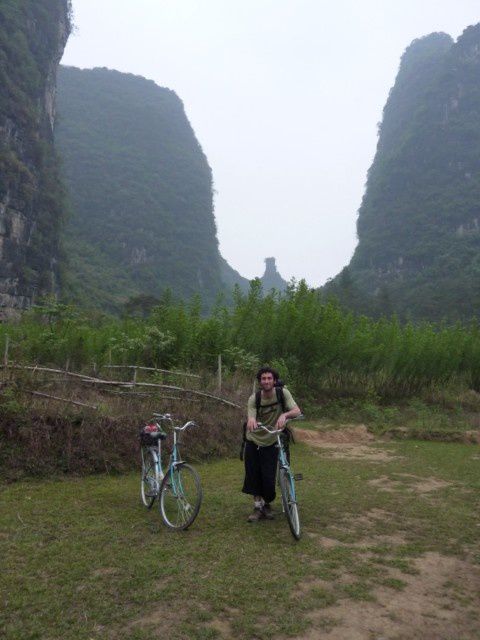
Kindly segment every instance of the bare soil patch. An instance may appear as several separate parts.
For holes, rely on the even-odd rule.
[[[455,637],[464,640],[477,640],[480,636],[480,625],[478,612],[480,603],[480,568],[459,559],[445,556],[435,553],[428,553],[416,560],[415,565],[418,573],[414,575],[400,574],[405,586],[401,592],[388,587],[378,587],[373,593],[375,602],[354,602],[346,600],[332,606],[315,611],[309,615],[314,627],[296,640],[316,640],[321,638],[328,640],[450,640]]]
[[[376,527],[379,522],[382,522],[395,520],[395,514],[380,508],[373,508],[368,511],[356,516],[354,524],[358,527],[359,526],[367,530]],[[342,524],[345,523],[345,527],[350,529],[352,524],[349,518],[342,518]]]
[[[360,443],[373,441],[374,437],[367,429],[364,424],[348,426],[341,429],[323,431],[302,429],[296,428],[295,433],[300,440],[313,444],[324,443]]]
[[[369,433],[365,425],[357,425],[355,426],[346,426],[345,428],[325,431],[315,430],[295,429],[295,434],[298,440],[306,443],[318,448],[325,450],[326,455],[334,459],[359,459],[382,462],[398,458],[388,451],[377,446],[371,446],[375,439],[373,435]]]
[[[296,640],[480,640],[480,566],[467,560],[430,551],[412,561],[411,571],[405,572],[397,567],[384,565],[380,582],[371,588],[371,600],[342,597],[334,604],[323,606],[308,614],[312,626],[305,634],[298,636]],[[397,458],[388,451],[379,450],[372,444],[373,436],[362,426],[343,430],[299,432],[299,439],[313,446],[328,450],[325,454],[336,458],[359,457],[368,461],[375,460],[378,451],[388,461]],[[362,559],[366,560],[372,555],[369,549],[379,545],[389,545],[393,548],[405,545],[407,541],[402,532],[385,535],[374,535],[379,522],[388,522],[395,519],[395,514],[376,507],[355,518],[355,524],[363,527],[367,535],[353,544],[345,544],[332,537],[317,536],[318,547],[327,550],[345,546],[362,548]],[[393,493],[403,491],[419,496],[430,495],[454,484],[441,479],[405,473],[394,473],[371,479],[368,484],[380,490]],[[347,572],[337,576],[334,582],[307,582],[303,587],[305,594],[317,586],[333,592],[337,585],[350,584],[355,585],[357,578],[354,573]],[[348,530],[352,524],[347,521],[339,523],[339,531]]]
[[[362,548],[374,547],[387,545],[391,547],[401,546],[407,543],[406,538],[402,535],[398,533],[394,534],[373,535],[362,539],[350,545],[355,547]]]
[[[132,621],[126,626],[132,633],[137,629],[147,629],[153,638],[164,638],[168,636],[168,632],[184,620],[185,612],[176,607],[167,606],[164,602],[158,601],[149,603],[147,614]],[[117,637],[118,632],[112,632],[112,640]]]
[[[464,432],[464,437],[463,441],[468,444],[471,443],[476,444],[480,444],[480,430],[469,430]],[[477,420],[479,420],[478,414],[477,416]]]
[[[404,489],[408,491],[413,491],[419,494],[425,494],[451,486],[452,483],[433,477],[424,478],[410,474],[399,473],[394,475],[402,478],[402,480],[396,480],[386,476],[382,476],[369,481],[368,484],[377,488],[382,491],[393,492],[399,491]]]
[[[223,640],[229,640],[235,637],[230,623],[226,620],[222,618],[216,618],[206,624],[206,627],[212,630],[217,633],[219,637]]]

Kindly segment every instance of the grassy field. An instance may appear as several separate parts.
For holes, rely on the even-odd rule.
[[[293,450],[294,470],[305,474],[299,486],[303,537],[295,542],[281,513],[273,520],[248,525],[249,499],[241,494],[242,464],[237,460],[225,460],[198,466],[206,494],[199,517],[189,531],[175,534],[165,529],[155,508],[148,513],[139,501],[139,479],[136,474],[23,482],[1,485],[1,515],[2,601],[0,625],[6,640],[172,639],[250,638],[264,639],[284,637],[370,640],[379,637],[387,639],[467,640],[480,638],[480,452],[478,446],[427,442],[357,442],[354,437],[350,443],[314,442],[296,444]]]

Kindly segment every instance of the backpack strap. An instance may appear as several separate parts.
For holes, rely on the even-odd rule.
[[[246,432],[247,422],[244,422],[242,426],[242,440],[240,450],[240,454],[239,456],[241,461],[245,460],[244,459],[244,455],[246,443]]]
[[[280,404],[282,409],[282,413],[286,413],[286,405],[284,393],[283,388],[283,386],[276,386],[275,388],[276,392],[277,400]]]
[[[261,390],[258,390],[255,395],[255,402],[257,417],[261,404]]]

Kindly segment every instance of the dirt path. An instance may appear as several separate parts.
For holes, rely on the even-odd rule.
[[[413,570],[407,574],[392,567],[385,567],[384,581],[388,585],[375,588],[368,601],[340,600],[328,607],[319,609],[307,614],[313,626],[303,635],[297,636],[296,640],[480,640],[480,567],[468,558],[464,559],[428,552],[413,560]],[[362,424],[331,431],[296,429],[297,439],[311,446],[322,456],[337,459],[361,460],[373,464],[382,463],[383,472],[368,482],[369,486],[388,493],[409,492],[415,497],[429,497],[452,484],[442,479],[398,472],[385,475],[385,464],[402,459],[375,439]],[[366,559],[375,545],[386,544],[393,548],[405,545],[406,541],[400,534],[390,535],[368,535],[353,546],[360,547]],[[365,531],[373,529],[376,522],[394,518],[396,514],[373,508],[361,517]],[[312,533],[320,548],[329,549],[344,546],[340,541]],[[305,592],[318,587],[331,588],[331,583],[304,584]],[[338,578],[337,582],[349,584],[354,577],[347,573]],[[396,590],[391,588],[395,584],[402,587]]]
[[[315,640],[320,637],[329,640],[411,640],[415,639],[430,640],[474,640],[480,638],[480,628],[466,604],[478,599],[480,584],[480,570],[461,560],[434,553],[427,553],[415,561],[416,575],[405,576],[398,571],[397,578],[406,584],[401,592],[393,593],[390,588],[380,587],[373,592],[373,602],[353,602],[349,600],[309,614],[313,626],[306,635],[299,636],[297,640]]]

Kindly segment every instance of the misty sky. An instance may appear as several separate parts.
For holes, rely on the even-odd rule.
[[[249,279],[263,274],[265,257],[274,255],[283,278],[305,278],[310,285],[321,285],[348,263],[356,243],[355,224],[367,173],[375,152],[378,124],[389,91],[395,79],[401,55],[412,40],[435,31],[445,31],[456,39],[468,25],[480,22],[480,0],[287,0],[88,0],[73,0],[76,28],[66,48],[62,63],[87,68],[102,66],[147,77],[177,92],[212,168],[215,188],[215,211],[221,253],[236,270]]]

